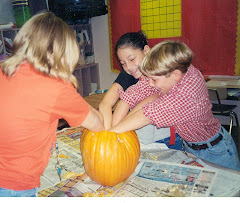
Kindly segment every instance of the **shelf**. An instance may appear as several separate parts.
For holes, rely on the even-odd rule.
[[[84,59],[83,63],[88,62],[88,63],[77,66],[73,74],[74,74],[77,79],[79,86],[78,91],[81,96],[87,96],[92,92],[98,89],[100,89],[99,78],[99,68],[97,63],[95,63],[93,45],[92,32],[91,25],[92,24],[89,23],[85,24],[69,25],[73,30],[76,35],[77,39],[78,40],[81,52],[83,55]],[[9,55],[11,52],[11,48],[13,40],[19,30],[19,28],[3,28],[5,29],[0,29],[0,40],[2,41],[2,45],[0,44],[1,49],[0,50],[0,55],[4,54],[5,55]],[[91,58],[86,58],[86,57],[90,57]]]
[[[87,96],[92,92],[100,88],[99,79],[99,68],[97,63],[92,63],[90,64],[82,65],[77,67],[74,72],[74,74],[78,81],[79,86],[78,91],[83,97]],[[97,88],[95,89],[91,89],[95,87]]]
[[[19,30],[19,28],[2,28],[4,29],[0,29],[0,41],[1,39],[0,48],[0,55],[4,54],[7,55],[11,53],[13,40],[15,37],[15,36]]]

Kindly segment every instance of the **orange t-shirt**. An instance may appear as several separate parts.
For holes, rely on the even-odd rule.
[[[25,190],[34,188],[40,186],[40,177],[43,173],[48,163],[51,154],[50,150],[54,142],[56,142],[56,132],[59,119],[64,118],[70,126],[75,127],[80,125],[84,120],[90,111],[90,107],[86,101],[79,95],[73,85],[68,82],[59,80],[45,76],[35,71],[31,65],[26,62],[20,66],[16,74],[12,77],[8,78],[0,71],[0,110],[1,114],[0,119],[0,188],[4,188],[16,190]]]

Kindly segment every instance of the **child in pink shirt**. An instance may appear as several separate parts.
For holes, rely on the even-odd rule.
[[[234,142],[230,134],[222,127],[217,119],[213,117],[211,109],[212,106],[208,96],[208,91],[205,85],[205,81],[200,71],[191,64],[193,55],[191,50],[183,43],[172,41],[163,41],[152,48],[143,60],[140,69],[143,74],[148,77],[142,79],[136,84],[127,89],[125,92],[120,91],[120,96],[121,100],[118,105],[115,111],[115,116],[121,112],[133,109],[127,116],[110,130],[119,133],[140,128],[151,123],[159,128],[173,126],[176,132],[183,140],[185,150],[206,161],[225,167],[237,170],[240,170],[240,165],[237,150]],[[155,100],[143,105],[140,103],[145,97],[157,94],[160,96]]]

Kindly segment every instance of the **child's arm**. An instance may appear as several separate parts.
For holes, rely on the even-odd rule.
[[[117,125],[120,121],[130,116],[136,112],[137,111],[141,109],[143,105],[153,101],[153,100],[157,99],[159,95],[155,94],[157,95],[153,95],[146,98],[142,101],[135,107],[129,112],[129,108],[130,109],[128,104],[122,100],[120,100],[115,110],[113,115],[113,119],[112,126],[113,126]]]
[[[95,132],[102,131],[104,130],[103,121],[102,115],[97,110],[92,107],[91,107],[90,111],[85,119],[82,123],[81,126],[83,126],[83,127]]]
[[[131,110],[126,117],[129,117],[130,116],[137,111],[141,109],[142,109],[143,105],[147,104],[148,103],[153,101],[159,97],[159,95],[157,94],[150,96],[141,101],[138,105]]]
[[[112,125],[113,126],[117,125],[120,121],[126,117],[129,111],[129,105],[125,102],[122,100],[121,99],[118,103],[116,108],[113,114],[113,118]]]
[[[99,110],[103,117],[104,125],[105,129],[110,129],[108,128],[112,127],[112,118],[113,120],[112,113],[112,109],[114,105],[115,105],[119,98],[118,88],[119,89],[123,89],[122,86],[117,83],[114,83],[111,87],[107,92],[103,99],[99,105]]]
[[[110,131],[118,133],[123,133],[131,130],[135,130],[145,126],[151,123],[151,122],[148,118],[144,116],[142,108],[131,115],[122,120],[122,121],[115,126],[108,130]]]

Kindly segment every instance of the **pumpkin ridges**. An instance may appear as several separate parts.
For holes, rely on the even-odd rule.
[[[120,166],[123,167],[125,167],[126,170],[122,170],[122,174],[121,178],[123,176],[125,177],[127,172],[129,171],[129,165],[127,164],[128,165],[124,164],[127,162],[125,161],[129,159],[129,155],[127,150],[126,149],[126,143],[123,141],[120,142],[120,143],[122,146],[121,151],[122,149],[121,158],[119,161],[121,161],[121,162]],[[118,133],[117,135],[118,139],[121,140],[122,140],[122,138],[118,136],[120,135]]]
[[[121,147],[121,151],[118,157],[121,157],[121,159],[118,159],[116,156],[116,160],[118,163],[118,168],[114,169],[118,172],[118,177],[121,177],[121,180],[118,181],[122,182],[123,180],[124,179],[125,179],[127,171],[128,173],[128,168],[125,163],[127,162],[125,161],[129,159],[127,159],[128,157],[128,153],[126,153],[125,146],[123,147]],[[126,170],[121,170],[121,169],[125,169]],[[122,145],[121,142],[120,145]]]
[[[131,166],[137,165],[139,159],[140,153],[140,145],[138,141],[137,144],[134,140],[134,139],[138,139],[137,135],[133,130],[131,140],[131,144],[129,140],[127,143],[128,143],[128,147],[133,149],[129,151],[133,154],[137,154],[139,156],[133,156],[135,155],[131,156],[134,158],[134,157],[136,158],[132,160],[133,162]],[[132,169],[134,172],[135,168],[135,167],[133,167]]]
[[[115,169],[119,172],[118,176],[123,178],[122,179],[121,182],[127,178],[128,176],[129,170],[132,173],[134,171],[135,167],[131,167],[131,164],[126,164],[126,160],[131,160],[132,164],[133,162],[133,155],[132,150],[129,150],[128,143],[127,139],[125,139],[126,135],[125,134],[123,138],[117,134],[118,140],[120,145],[122,145],[121,149],[122,149],[123,152],[121,154],[121,159],[119,159],[119,162],[122,162],[117,164],[117,165],[122,168],[122,167],[126,169],[124,170]]]
[[[116,167],[115,168],[116,164],[118,167],[118,160],[114,158],[116,157],[113,154],[114,159],[110,161],[108,161],[108,163],[106,167],[105,166],[106,170],[110,170],[108,171],[110,172],[105,174],[106,176],[103,181],[102,183],[105,185],[107,184],[111,185],[114,184],[114,178],[117,174]]]
[[[102,132],[101,136],[96,137],[99,139],[96,141],[94,141],[94,143],[96,146],[94,150],[92,151],[94,152],[92,156],[90,157],[93,161],[94,159],[94,164],[91,164],[91,174],[89,171],[88,175],[93,179],[96,179],[97,182],[101,182],[105,175],[104,172],[105,168],[104,167],[104,163],[103,165],[104,160],[102,160],[102,158],[101,154],[105,154],[105,150],[104,146],[101,145],[103,139],[105,139],[104,132]],[[97,174],[99,175],[96,175]]]
[[[107,135],[105,131],[104,135],[101,135],[100,138],[101,140],[98,142],[101,146],[101,152],[98,156],[98,159],[102,157],[103,158],[104,156],[104,163],[100,164],[101,168],[101,174],[99,173],[98,181],[103,183],[106,178],[106,167],[110,167],[109,166],[108,160],[111,159],[111,155],[107,152],[109,152],[109,145],[110,145],[112,144],[108,142],[112,142],[111,141],[110,137],[112,137],[112,135]],[[104,140],[104,145],[101,145],[102,141],[103,142],[102,140]],[[99,162],[98,163],[99,165]]]
[[[83,133],[81,137],[81,153],[84,165],[86,171],[89,171],[90,165],[93,163],[86,162],[86,160],[90,160],[90,161],[92,160],[88,158],[91,157],[91,149],[90,151],[91,147],[92,146],[82,144],[86,142],[90,143],[89,142],[89,140],[93,138],[91,136],[87,136],[87,133],[90,131],[86,130],[84,131],[83,132]],[[90,172],[91,174],[91,169]]]
[[[130,135],[126,137],[127,136],[124,136],[125,140],[125,144],[127,144],[124,146],[128,147],[128,150],[132,153],[132,156],[130,157],[136,157],[135,161],[133,158],[132,160],[132,164],[129,166],[134,166],[138,160],[140,158],[136,158],[140,156],[140,146],[139,142],[137,146],[136,142],[133,140],[137,138],[138,139],[137,135],[135,133],[131,133]],[[138,156],[133,156],[133,154],[138,154]],[[134,169],[135,171],[135,166],[132,170],[131,168],[132,171]],[[121,134],[118,136],[122,136]],[[133,150],[129,150],[130,148]]]
[[[92,179],[98,178],[96,176],[96,171],[100,170],[97,166],[99,165],[95,162],[98,161],[103,161],[98,159],[98,155],[97,152],[98,154],[101,150],[101,145],[98,144],[100,143],[96,141],[100,138],[96,135],[95,139],[92,141],[94,146],[94,149],[91,148],[92,152],[91,157],[88,158],[93,160],[92,161],[91,163],[92,163],[90,167],[91,167],[91,175],[89,174],[90,177],[92,177]],[[95,158],[96,156],[97,158],[97,159]]]
[[[127,136],[122,137],[121,134],[117,134],[117,135],[121,141],[122,146],[123,146],[122,148],[124,152],[124,154],[123,152],[124,156],[125,160],[124,161],[122,157],[122,162],[124,162],[120,165],[123,167],[125,167],[126,170],[122,170],[124,178],[125,177],[126,177],[128,172],[131,171],[131,167],[130,165],[132,164],[125,164],[126,162],[126,160],[131,160],[132,158],[132,156],[129,156],[131,152],[129,152],[126,141],[125,137]]]
[[[129,177],[135,169],[140,155],[140,147],[139,143],[138,138],[135,132],[127,132],[120,135],[113,132],[104,131],[96,133],[92,136],[93,132],[86,130],[84,130],[81,137],[80,148],[86,173],[88,174],[90,178],[103,185],[112,186],[121,182]],[[91,137],[91,139],[88,138]]]
[[[105,170],[109,169],[110,173],[106,174],[107,178],[106,176],[104,180],[103,180],[105,185],[106,184],[108,184],[104,182],[108,179],[109,184],[114,185],[115,183],[115,176],[121,177],[121,174],[118,172],[122,171],[118,168],[122,166],[121,161],[122,160],[118,159],[117,160],[118,154],[122,154],[122,148],[118,146],[122,143],[115,141],[119,139],[118,138],[117,136],[114,132],[112,135],[108,137],[109,139],[109,149],[107,148],[105,148],[106,151],[110,151],[111,147],[114,147],[113,152],[110,156],[112,157],[108,159],[108,162],[106,166],[109,168],[104,167],[107,169]]]
[[[122,176],[122,181],[126,179],[129,175],[127,174],[134,172],[135,167],[133,166],[132,168],[132,164],[134,164],[136,167],[136,165],[133,160],[134,154],[132,148],[130,150],[129,145],[129,140],[131,140],[131,135],[132,137],[131,133],[127,132],[127,136],[125,135],[119,135],[118,133],[118,137],[123,141],[121,142],[123,146],[122,148],[124,152],[123,154],[125,155],[125,159],[128,160],[128,164],[126,164],[127,162],[122,159],[122,163],[123,161],[124,165],[123,164],[120,164],[124,166],[121,167],[125,167],[126,170],[121,170],[124,172],[125,172]],[[131,164],[129,164],[130,162]]]

